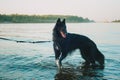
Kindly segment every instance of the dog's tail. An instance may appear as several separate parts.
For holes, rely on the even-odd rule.
[[[103,54],[98,50],[97,52],[96,59],[100,65],[100,66],[104,68],[105,60],[105,58]]]

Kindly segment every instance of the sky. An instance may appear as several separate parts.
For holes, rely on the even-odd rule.
[[[72,15],[81,17],[86,18],[88,18],[92,20],[99,21],[111,21],[115,20],[120,19],[120,0],[0,0],[0,14],[25,14],[34,15],[32,14],[39,15],[45,15],[49,14],[54,15]]]

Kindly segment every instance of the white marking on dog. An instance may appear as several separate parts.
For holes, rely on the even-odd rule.
[[[55,48],[58,50],[59,50],[58,46],[56,44]]]
[[[56,63],[57,67],[58,66],[59,69],[60,67],[59,60],[57,58]]]

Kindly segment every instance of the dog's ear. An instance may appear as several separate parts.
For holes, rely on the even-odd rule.
[[[62,23],[65,24],[65,19],[63,19]]]
[[[58,18],[57,23],[58,25],[61,21],[60,18]]]

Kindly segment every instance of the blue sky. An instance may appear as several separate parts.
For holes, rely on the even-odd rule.
[[[0,14],[30,14],[30,15],[33,14],[43,15],[46,14],[50,14],[67,15],[75,15],[80,16],[86,18],[92,19],[96,21],[111,21],[116,19],[120,19],[120,0],[0,0]]]

